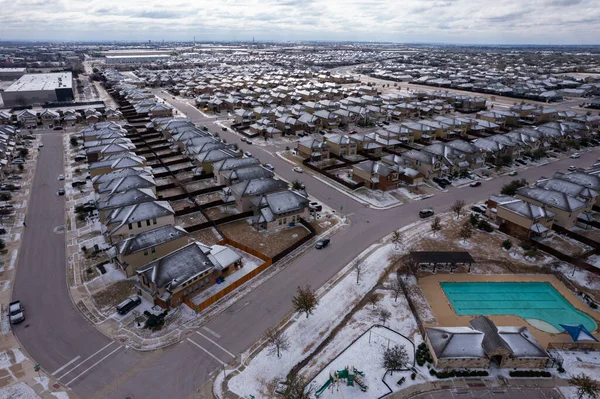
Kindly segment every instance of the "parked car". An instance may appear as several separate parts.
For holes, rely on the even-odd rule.
[[[317,202],[310,202],[309,205],[309,209],[319,212],[322,211],[322,205]]]
[[[519,159],[515,159],[515,162],[519,164],[524,166],[527,165],[526,162],[522,161],[524,160]]]
[[[570,158],[575,159],[580,158],[580,153],[576,152],[577,153],[573,153],[570,157]]]
[[[86,182],[84,181],[73,181],[72,183],[72,187],[86,186]]]
[[[87,157],[84,155],[76,155],[74,158],[74,159],[76,162],[85,161]]]
[[[443,189],[448,185],[440,178],[436,178],[438,177],[431,179],[436,183]]]
[[[246,137],[243,136],[239,139],[243,142],[246,142]]]
[[[244,154],[246,157],[251,158],[252,156],[252,155],[249,151],[245,151]]]
[[[4,184],[0,185],[0,190],[15,191],[20,189],[22,185],[11,183],[8,184]]]
[[[5,227],[4,226],[0,226],[0,235],[3,235],[7,233],[7,231]]]
[[[576,171],[577,169],[577,167],[576,167],[572,165],[568,167],[568,171]],[[0,188],[1,190],[1,186]]]
[[[518,173],[519,172],[513,171],[512,171],[508,173],[508,176],[516,176]]]
[[[21,180],[23,177],[21,175],[15,174],[16,175],[12,175],[8,177],[8,179],[13,180]]]
[[[225,127],[222,127],[221,129],[222,131],[226,131],[229,130]]]
[[[58,175],[58,180],[63,181],[61,180],[65,180],[65,176],[63,174],[59,174],[61,175]]]
[[[59,188],[61,189],[58,189],[57,194],[60,196],[65,195],[65,190],[63,188]]]
[[[120,303],[116,308],[117,312],[121,315],[125,315],[126,314],[141,304],[141,298],[138,296],[133,296]]]
[[[263,165],[265,166],[264,167],[272,171],[274,171],[274,166],[271,164],[267,163]]]
[[[328,246],[330,242],[330,239],[321,239],[323,240],[318,240],[315,245],[315,248],[318,249],[322,249]]]
[[[63,127],[61,126],[57,126],[52,129],[54,130],[63,130]]]
[[[294,171],[298,173],[303,173],[303,169],[302,168],[297,166],[298,167],[294,167],[293,170]]]
[[[470,182],[470,187],[477,187],[481,186],[481,182],[480,181],[476,181],[471,183]]]
[[[432,209],[428,208],[426,209],[422,209],[424,210],[419,211],[419,215],[421,218],[425,218],[430,217],[434,215],[434,211]]]
[[[487,206],[482,204],[478,204],[471,207],[471,211],[477,212],[478,213],[482,213],[482,214],[486,212],[487,210]]]
[[[9,303],[9,313],[10,323],[13,324],[17,324],[25,320],[24,309],[20,301],[14,301]]]
[[[253,144],[251,140],[249,139],[247,139],[246,142],[248,145],[252,145]]]
[[[354,134],[359,133],[355,130],[353,130],[349,132],[351,133],[349,134]]]

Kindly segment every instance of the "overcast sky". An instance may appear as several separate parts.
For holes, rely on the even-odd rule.
[[[600,0],[310,0],[33,0],[0,0],[0,40],[24,39],[29,40],[193,40],[246,40],[332,40],[453,43],[479,44],[598,44],[600,40]]]

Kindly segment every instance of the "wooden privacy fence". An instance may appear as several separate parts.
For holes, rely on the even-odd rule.
[[[263,263],[234,282],[224,288],[212,296],[206,299],[197,305],[187,298],[184,298],[184,302],[191,308],[198,312],[202,311],[216,302],[228,294],[235,290],[248,281],[249,281],[272,265],[272,259],[262,253],[242,244],[227,238],[225,238],[217,243],[220,245],[229,245],[235,247],[256,257],[264,261]]]

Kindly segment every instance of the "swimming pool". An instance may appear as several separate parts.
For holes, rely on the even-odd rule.
[[[560,324],[582,324],[590,331],[596,330],[597,325],[594,319],[573,307],[550,283],[544,282],[441,282],[441,286],[449,300],[457,315],[514,315],[522,317],[538,329],[548,332],[555,333],[564,331]]]

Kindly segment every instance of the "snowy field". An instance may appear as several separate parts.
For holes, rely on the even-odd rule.
[[[388,347],[399,346],[404,346],[408,353],[412,364],[414,354],[411,342],[395,332],[384,327],[374,326],[366,332],[347,349],[343,352],[320,373],[311,383],[315,390],[322,386],[324,382],[328,380],[330,375],[334,376],[336,371],[341,370],[347,367],[351,370],[355,368],[359,371],[364,373],[363,381],[368,388],[366,392],[362,392],[357,385],[349,386],[344,381],[339,381],[339,384],[333,384],[318,397],[323,398],[338,398],[377,399],[391,390],[381,381],[386,371],[382,365],[383,354]],[[395,386],[397,380],[405,373],[395,373],[389,377]]]
[[[392,195],[392,193],[379,190],[371,190],[363,187],[353,191],[354,196],[358,197],[361,200],[368,203],[373,206],[379,208],[384,208],[403,204],[401,200]]]

